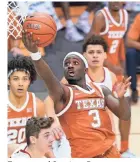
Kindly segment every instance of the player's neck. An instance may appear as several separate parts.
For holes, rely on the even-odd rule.
[[[24,104],[26,100],[27,95],[25,95],[22,97],[15,96],[12,92],[13,91],[9,91],[9,100],[11,103],[13,105],[17,108],[21,108]]]
[[[40,151],[33,146],[29,146],[26,148],[26,152],[28,152],[30,154],[31,158],[41,158],[45,157]]]
[[[89,90],[87,86],[86,81],[82,82],[79,81],[77,85],[82,88],[86,90]]]
[[[114,18],[118,16],[119,15],[119,11],[114,11],[108,8],[110,13],[111,13],[112,17]]]
[[[74,82],[69,80],[70,81],[68,81],[70,85],[76,85],[84,89],[89,90],[87,87],[86,81],[85,78],[81,80],[75,82],[74,80]]]
[[[99,83],[103,81],[104,79],[104,69],[101,65],[101,67],[94,68],[90,68],[89,66],[88,70],[88,74],[93,81]]]

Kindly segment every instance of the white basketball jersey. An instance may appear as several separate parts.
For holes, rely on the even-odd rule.
[[[86,76],[86,82],[88,83],[93,82],[95,83],[94,84],[99,86],[103,85],[107,87],[112,91],[113,87],[111,75],[111,73],[108,68],[104,67],[103,66],[104,70],[104,80],[103,81],[98,83],[99,82],[94,82],[90,77],[87,73]]]
[[[11,158],[31,158],[30,154],[25,151],[26,147],[27,149],[27,144],[25,144],[27,143],[23,144],[17,149],[16,150],[11,156]]]

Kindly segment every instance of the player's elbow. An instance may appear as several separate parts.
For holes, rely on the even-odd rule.
[[[131,112],[127,112],[129,113],[121,114],[119,117],[119,119],[126,121],[129,121],[131,117]]]

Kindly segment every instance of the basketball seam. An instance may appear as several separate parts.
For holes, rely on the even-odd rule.
[[[27,20],[23,23],[30,21],[34,21],[42,23],[49,26],[49,27],[55,31],[51,26],[43,22],[36,20]]]

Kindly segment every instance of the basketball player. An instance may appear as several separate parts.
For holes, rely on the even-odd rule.
[[[33,116],[37,116],[44,117],[45,115],[44,103],[39,99],[36,97],[34,93],[27,92],[30,85],[31,84],[36,80],[36,73],[35,68],[31,60],[27,57],[19,56],[17,56],[10,61],[9,60],[8,67],[8,84],[9,88],[8,97],[8,125],[8,147],[9,155],[13,148],[17,146],[13,144],[20,144],[25,142],[25,127],[27,119]]]
[[[98,12],[97,13],[94,18],[91,29],[87,37],[87,38],[93,34],[100,34],[106,41],[108,45],[107,59],[105,60],[104,65],[117,75],[117,80],[120,81],[122,80],[122,76],[125,75],[125,70],[124,72],[125,66],[125,55],[124,40],[123,38],[126,32],[127,28],[128,20],[128,16],[126,10],[122,9],[123,5],[123,2],[108,2],[108,7],[103,8],[103,9]],[[121,136],[121,153],[124,153],[128,155],[128,157],[133,156],[133,155],[129,150],[129,142],[128,144],[129,139],[130,125],[130,121],[125,121],[119,120],[119,128]]]
[[[111,72],[108,68],[103,67],[104,60],[106,59],[107,45],[103,38],[102,37],[97,35],[93,35],[84,43],[83,48],[83,55],[86,59],[88,63],[88,68],[86,76],[86,82],[88,83],[93,82],[100,86],[100,85],[104,85],[109,88],[112,92],[115,91],[115,86],[117,83],[117,79],[115,74]],[[46,111],[48,116],[55,116],[55,112],[51,109],[47,108],[49,107],[53,107],[54,109],[54,103],[52,103],[52,99],[49,97],[47,97],[45,101],[45,109],[47,109],[47,111]],[[111,119],[112,121],[113,130],[115,133],[114,126],[114,122],[112,114],[110,111],[108,111]],[[66,84],[68,84],[67,80],[64,77],[61,82],[61,83]],[[61,128],[59,124],[56,119],[55,125],[56,123],[56,127]],[[126,92],[125,97],[128,97],[127,94]]]
[[[49,95],[53,100],[55,104],[55,111],[59,117],[60,122],[65,133],[70,143],[72,150],[72,157],[77,157],[81,158],[84,157],[88,158],[97,157],[120,157],[119,153],[114,145],[115,137],[114,133],[111,130],[111,122],[105,107],[108,106],[110,110],[120,118],[124,120],[130,120],[130,110],[128,107],[128,102],[125,100],[124,95],[127,89],[130,85],[131,76],[119,84],[116,89],[116,92],[118,96],[118,99],[114,98],[110,90],[106,87],[102,86],[102,88],[98,87],[93,84],[89,85],[86,84],[85,75],[88,65],[84,57],[75,53],[69,53],[64,59],[63,65],[64,67],[64,75],[70,85],[64,85],[59,82],[54,75],[45,61],[41,58],[41,54],[38,52],[37,45],[38,41],[34,42],[31,34],[23,32],[23,42],[26,47],[31,52],[31,57],[35,64],[37,70],[39,74],[44,80],[49,91]]]
[[[52,152],[52,144],[54,140],[55,140],[51,130],[52,123],[54,122],[54,119],[50,117],[49,118],[33,117],[29,119],[28,120],[26,124],[25,131],[26,129],[26,136],[27,144],[22,145],[22,146],[15,151],[11,156],[11,158],[45,158],[45,154],[48,152]],[[52,158],[55,157],[53,154]]]
[[[61,140],[60,141],[56,141],[53,132],[53,128],[52,126],[54,122],[54,120],[52,117],[46,118],[37,117],[33,117],[29,119],[28,120],[25,127],[26,131],[26,136],[27,144],[23,144],[17,148],[11,156],[11,158],[47,158],[45,157],[54,158],[70,158],[71,156],[71,149],[69,145],[69,142],[67,141],[65,136],[62,136]],[[50,155],[48,156],[45,155]]]

